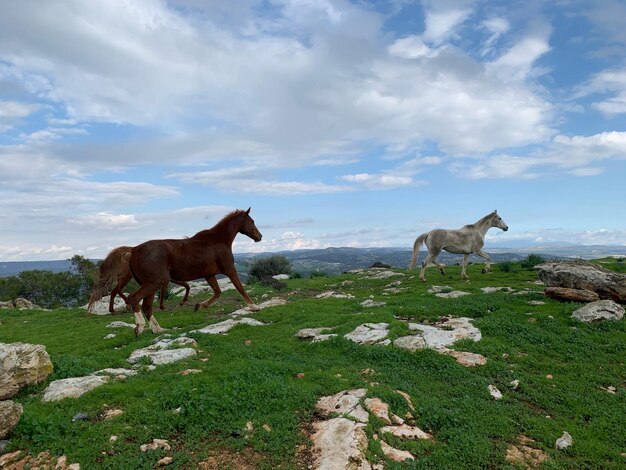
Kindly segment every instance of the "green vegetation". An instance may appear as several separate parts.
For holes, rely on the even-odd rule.
[[[520,263],[521,267],[525,269],[533,269],[535,266],[546,262],[546,259],[542,256],[538,254],[532,253],[530,253],[524,261],[523,259]]]
[[[524,434],[550,457],[541,469],[623,469],[626,465],[626,436],[622,431],[626,416],[625,370],[626,346],[626,321],[584,324],[571,319],[571,313],[582,305],[544,298],[534,272],[514,262],[510,270],[481,274],[482,264],[467,267],[471,282],[460,280],[460,266],[448,266],[445,276],[429,271],[427,284],[419,281],[416,271],[394,270],[404,275],[378,281],[354,274],[287,280],[288,289],[279,293],[258,283],[247,287],[252,298],[260,304],[264,294],[286,298],[288,304],[262,310],[253,316],[269,326],[239,325],[225,335],[189,335],[198,341],[198,356],[101,387],[78,398],[42,404],[40,393],[51,380],[84,375],[106,367],[124,367],[132,350],[149,345],[154,338],[148,331],[136,339],[131,329],[115,330],[116,338],[103,339],[111,330],[104,327],[113,320],[133,321],[130,314],[113,317],[92,316],[77,308],[48,311],[0,311],[0,341],[45,344],[56,368],[46,383],[26,388],[14,399],[24,405],[24,413],[7,450],[26,449],[32,453],[48,450],[88,469],[150,469],[166,454],[175,458],[169,468],[198,468],[200,462],[219,456],[223,468],[291,468],[306,468],[307,431],[318,397],[361,386],[403,412],[406,405],[392,391],[401,389],[414,397],[416,424],[436,437],[432,442],[389,441],[396,447],[414,452],[419,460],[405,464],[384,461],[391,469],[515,469],[505,459],[507,447]],[[393,347],[355,345],[340,336],[367,322],[389,322],[391,339],[408,334],[407,320],[432,322],[449,315],[471,317],[482,333],[482,341],[457,343],[455,349],[479,353],[489,358],[485,367],[465,368],[451,358],[429,350],[411,352]],[[166,312],[155,311],[161,325],[178,334],[226,319],[228,313],[243,306],[241,296],[229,290],[207,311],[193,312],[194,298],[189,307],[180,307],[170,298]],[[300,328],[333,327],[340,338],[314,344],[294,338]],[[374,419],[367,425],[370,458],[384,460],[376,435],[382,423]],[[472,293],[460,299],[443,299],[427,292],[432,285],[442,285]],[[173,451],[140,452],[139,447],[155,438],[169,439]],[[573,436],[574,446],[560,452],[553,445],[565,430]],[[314,299],[315,295],[330,289],[356,296],[350,299]],[[522,294],[482,293],[480,287],[509,286]],[[359,303],[371,296],[388,304],[366,310]],[[493,383],[504,393],[504,399],[495,402],[486,390]],[[384,295],[385,286],[400,279],[403,292]],[[125,413],[107,421],[101,416],[109,408],[121,408]],[[618,260],[598,260],[605,268],[616,269]],[[72,422],[73,415],[86,412],[90,420]],[[178,373],[191,367],[203,372],[184,376]],[[508,384],[516,378],[520,384],[514,391]],[[245,432],[247,422],[253,423],[254,432]],[[529,305],[530,300],[543,300],[544,305]],[[609,386],[617,387],[615,395],[607,392]]]
[[[267,277],[282,274],[289,274],[292,270],[291,264],[284,256],[278,255],[273,255],[269,257],[257,258],[252,262],[248,271],[248,274],[251,280],[255,281],[259,281]]]
[[[93,284],[93,278],[96,266],[93,262],[77,254],[70,259],[72,272],[65,272],[55,273],[43,270],[22,271],[18,276],[0,278],[0,301],[6,301],[21,297],[26,299],[44,308],[74,307],[80,305],[84,305],[88,300]]]

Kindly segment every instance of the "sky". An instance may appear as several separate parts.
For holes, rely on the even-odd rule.
[[[248,209],[265,238],[258,244],[240,234],[233,245],[235,253],[332,247],[410,247],[419,234],[435,228],[459,228],[497,209],[510,231],[489,230],[486,246],[557,243],[626,245],[626,0],[422,0],[234,0],[66,0],[0,1],[0,261],[66,259],[76,254],[100,259],[116,246],[138,244],[149,239],[180,238],[210,227],[235,208]]]

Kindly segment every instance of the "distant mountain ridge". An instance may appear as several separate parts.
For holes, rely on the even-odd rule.
[[[235,260],[240,270],[245,273],[249,264],[253,259],[277,254],[284,256],[291,261],[294,270],[306,274],[317,271],[335,274],[352,269],[368,267],[377,261],[396,267],[407,268],[412,252],[410,248],[394,247],[361,248],[339,247],[332,247],[323,249],[313,249],[273,252],[235,254]],[[518,261],[525,258],[530,253],[536,253],[548,258],[558,259],[569,258],[590,259],[611,256],[626,256],[626,246],[604,245],[573,245],[562,243],[511,248],[495,246],[485,248],[494,262],[507,261]],[[46,270],[54,272],[70,271],[70,262],[66,260],[54,261],[30,261],[0,262],[0,277],[12,276],[28,270]],[[462,255],[454,255],[444,252],[438,257],[441,262],[449,265],[462,261]],[[418,263],[424,258],[426,250],[422,247]],[[481,258],[472,255],[469,261],[482,262]]]

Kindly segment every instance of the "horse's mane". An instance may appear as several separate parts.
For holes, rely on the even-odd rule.
[[[202,230],[196,233],[192,238],[204,235],[218,227],[223,226],[235,218],[246,212],[240,209],[237,209],[227,214],[221,219],[211,228]]]
[[[492,218],[496,215],[497,211],[498,210],[494,210],[494,211],[488,214],[480,219],[476,222],[472,224],[468,224],[463,227],[465,228],[473,228],[478,225]]]

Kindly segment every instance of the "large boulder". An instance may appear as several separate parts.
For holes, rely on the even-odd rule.
[[[53,370],[53,366],[49,356],[45,349],[45,346],[25,343],[0,343],[0,400],[9,398],[16,394],[23,386],[38,383],[44,381]]]
[[[4,401],[0,401],[0,439],[3,439],[8,436],[15,427],[19,421],[23,410],[22,406],[18,403],[8,400]]]
[[[622,303],[626,303],[626,275],[614,272],[592,263],[576,262],[549,262],[535,266],[540,280],[544,282],[547,287],[560,287],[572,289],[587,290],[597,293],[600,299],[610,299]]]
[[[573,312],[572,317],[587,323],[605,320],[619,320],[624,317],[625,310],[622,306],[611,300],[602,300],[590,303],[579,309]]]
[[[547,287],[544,292],[546,296],[554,299],[581,302],[593,302],[601,299],[596,292],[585,289],[574,289],[562,287]]]

